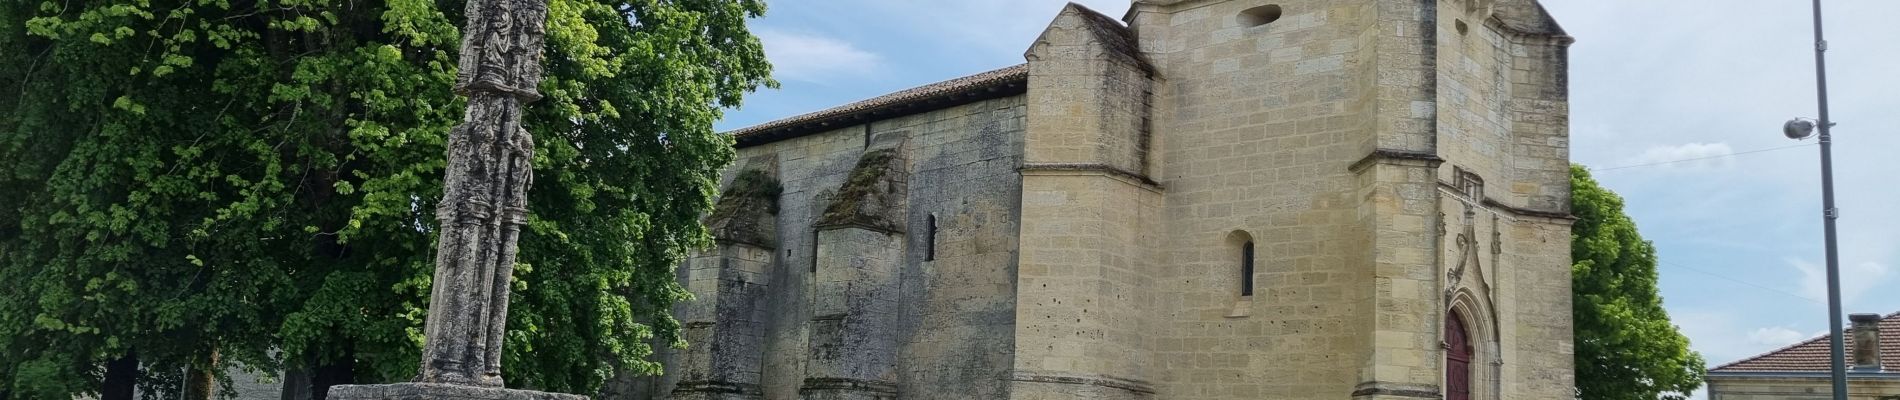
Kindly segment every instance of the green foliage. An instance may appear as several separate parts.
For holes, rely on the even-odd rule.
[[[1653,245],[1641,237],[1634,222],[1623,212],[1623,199],[1598,184],[1581,165],[1572,167],[1572,212],[1578,219],[1572,229],[1572,243],[1576,381],[1581,399],[1622,400],[1684,399],[1701,385],[1706,369],[1701,355],[1690,350],[1688,341],[1669,320],[1657,288],[1657,259]]]
[[[463,101],[451,92],[462,21],[462,1],[188,0],[103,0],[90,2],[14,1],[0,3],[0,222],[0,280],[17,284],[0,294],[0,390],[22,398],[62,398],[97,390],[103,362],[133,350],[154,366],[200,363],[212,352],[248,365],[275,366],[293,354],[354,358],[365,381],[403,380],[415,373],[433,259],[434,209],[441,193],[445,137],[460,118]],[[738,105],[744,93],[773,82],[759,42],[744,24],[764,12],[763,0],[551,0],[542,101],[529,106],[528,129],[538,137],[530,222],[523,236],[505,355],[510,385],[589,393],[616,369],[652,372],[649,343],[678,343],[677,324],[665,311],[686,294],[671,273],[685,252],[711,242],[697,218],[709,209],[719,170],[732,161],[731,139],[711,131],[723,108]]]

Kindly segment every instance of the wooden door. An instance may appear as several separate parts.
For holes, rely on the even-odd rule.
[[[1473,357],[1472,345],[1462,317],[1457,311],[1453,310],[1449,313],[1445,326],[1446,360],[1445,386],[1446,400],[1471,400],[1471,361]]]

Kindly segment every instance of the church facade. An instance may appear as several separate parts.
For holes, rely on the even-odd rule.
[[[728,171],[720,204],[707,220],[719,245],[688,259],[678,276],[697,297],[676,311],[690,347],[661,352],[668,369],[662,377],[614,383],[605,398],[721,400],[1182,399],[1573,399],[1570,302],[1567,49],[1572,41],[1535,0],[1136,0],[1126,16],[1113,19],[1072,3],[1026,48],[1026,63],[735,131],[741,159]]]

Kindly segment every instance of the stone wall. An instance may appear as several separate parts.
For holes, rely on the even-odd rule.
[[[1063,10],[1027,52],[1027,93],[742,148],[743,168],[775,170],[784,187],[762,309],[760,397],[767,399],[1192,399],[1430,398],[1443,396],[1445,318],[1457,309],[1478,345],[1472,390],[1477,399],[1567,399],[1571,396],[1566,37],[1531,0],[1137,0],[1128,25],[1073,4]],[[870,173],[884,148],[896,149],[902,173]],[[815,228],[812,223],[842,205],[860,215]],[[673,391],[672,372],[648,393]],[[1251,249],[1253,273],[1241,272],[1246,249]]]
[[[1167,368],[1151,357],[1160,309],[1153,295],[1153,275],[1161,242],[1161,193],[1146,174],[1152,147],[1148,105],[1153,81],[1149,64],[1135,53],[1134,38],[1119,22],[1073,4],[1062,10],[1029,51],[1028,118],[1023,172],[1021,265],[1017,294],[1016,357],[1012,376],[1011,399],[1149,399],[1154,393],[1152,380]]]
[[[1154,179],[1164,188],[1164,257],[1154,268],[1159,321],[1154,322],[1157,398],[1405,398],[1443,395],[1443,322],[1453,306],[1472,307],[1474,336],[1484,341],[1475,369],[1474,398],[1568,399],[1571,383],[1569,305],[1566,37],[1546,19],[1521,24],[1523,18],[1544,17],[1530,0],[1464,1],[1140,1],[1131,13],[1143,54],[1157,66]],[[1255,295],[1241,296],[1235,236],[1255,241]],[[1279,18],[1262,26],[1248,26],[1238,14],[1268,5]],[[1490,189],[1466,195],[1458,185],[1461,170],[1490,183]]]
[[[1711,377],[1708,381],[1707,392],[1710,400],[1831,400],[1832,389],[1829,378],[1822,374],[1812,377]],[[1900,399],[1900,378],[1891,377],[1879,378],[1849,378],[1848,398],[1854,400],[1891,400]]]
[[[778,199],[775,244],[763,269],[760,320],[758,397],[785,400],[847,392],[836,387],[887,382],[906,399],[1003,398],[1013,350],[1017,234],[1024,99],[1018,96],[981,101],[742,148],[728,180],[742,169],[772,169],[783,189]],[[820,231],[815,225],[837,198],[867,149],[885,146],[872,141],[901,147],[899,178],[907,189],[887,226]],[[851,277],[889,279],[877,293],[877,304],[859,302],[858,309],[889,315],[876,322],[878,337],[850,344],[851,356],[861,360],[884,359],[889,370],[868,375],[831,376],[851,372],[848,365],[815,365],[812,359],[844,355],[825,353],[826,335],[812,329],[827,322],[860,321],[836,312],[855,307],[836,294],[854,291]],[[687,365],[679,350],[661,354],[669,372],[661,378],[616,380],[603,399],[664,399],[676,389]],[[683,270],[682,279],[692,283],[694,271]],[[827,246],[818,243],[825,234],[834,237]]]
[[[1361,1],[1306,0],[1298,1],[1213,1],[1136,4],[1133,23],[1143,50],[1162,73],[1156,96],[1158,153],[1155,176],[1166,192],[1163,234],[1166,261],[1154,266],[1158,321],[1153,325],[1158,399],[1342,399],[1353,391],[1369,351],[1372,280],[1368,271],[1370,230],[1358,205],[1367,194],[1348,167],[1367,154],[1372,135],[1370,66],[1375,64],[1373,3]],[[1259,27],[1242,26],[1237,16],[1245,9],[1276,4],[1282,13],[1278,20]],[[1243,278],[1238,262],[1239,245],[1229,237],[1251,237],[1255,243],[1255,274]],[[1254,279],[1256,291],[1249,299],[1239,292],[1242,278]]]

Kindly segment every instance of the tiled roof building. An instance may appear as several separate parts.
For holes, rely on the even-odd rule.
[[[1831,377],[1830,336],[1824,335],[1752,357],[1711,368],[1707,377],[1710,400],[1830,399]],[[1848,391],[1851,399],[1880,400],[1900,399],[1900,313],[1883,316],[1875,314],[1857,314],[1852,316],[1853,326],[1845,330],[1843,344],[1849,375]]]

